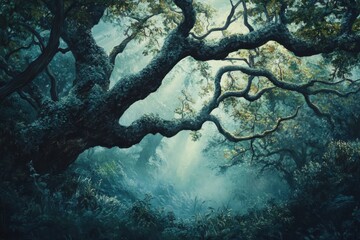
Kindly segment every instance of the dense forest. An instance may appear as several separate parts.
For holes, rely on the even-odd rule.
[[[115,0],[0,0],[0,239],[121,239],[125,240],[150,239],[209,239],[249,240],[268,239],[343,240],[360,239],[360,103],[356,100],[360,95],[360,0]]]

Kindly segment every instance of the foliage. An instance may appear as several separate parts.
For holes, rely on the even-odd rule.
[[[217,209],[210,207],[205,211],[194,212],[192,216],[180,218],[173,212],[154,205],[154,197],[147,195],[142,199],[129,202],[122,201],[120,195],[111,196],[111,192],[105,190],[101,182],[89,178],[102,174],[103,169],[96,172],[74,171],[54,177],[38,175],[29,168],[33,181],[26,183],[26,188],[15,187],[13,182],[2,182],[1,187],[1,228],[2,236],[6,238],[10,236],[25,239],[129,239],[232,239],[236,238],[245,239],[356,239],[359,235],[360,220],[359,215],[360,192],[358,188],[359,180],[356,176],[360,173],[360,145],[358,141],[354,142],[334,141],[328,147],[321,160],[311,161],[295,174],[295,187],[290,199],[282,202],[269,201],[264,207],[251,209],[246,214],[239,214],[226,207]],[[131,185],[123,185],[123,190],[132,191]],[[116,174],[108,172],[109,177]]]
[[[88,0],[40,1],[3,0],[0,4],[0,115],[1,176],[0,189],[0,239],[286,239],[360,239],[360,198],[359,183],[360,165],[359,51],[359,15],[359,1],[251,0],[229,1],[230,14],[221,23],[223,13],[203,1]],[[160,134],[169,138],[182,130],[191,130],[190,136],[193,141],[201,141],[204,134],[198,131],[205,122],[213,122],[220,133],[235,144],[217,138],[206,146],[212,165],[236,184],[242,179],[235,170],[230,177],[226,170],[235,166],[278,177],[289,186],[290,195],[239,212],[228,207],[214,208],[198,197],[175,191],[169,182],[157,187],[152,179],[161,164],[143,164],[144,169],[139,169],[139,152],[133,149],[127,154],[116,149],[105,151],[95,146],[128,148],[137,144],[148,134]],[[147,115],[134,121],[128,126],[119,125],[119,120],[130,107],[158,90],[173,68],[182,66],[185,57],[190,65],[184,85],[192,85],[177,96],[181,106],[173,110],[174,120],[162,119],[156,114]],[[137,73],[114,77],[113,71],[116,64],[128,71],[126,62],[116,63],[116,56],[122,53],[130,42],[143,47],[137,59],[148,57],[150,63]],[[120,26],[122,39],[109,54],[98,44],[91,31],[101,20],[116,27]],[[155,157],[161,138],[147,156],[144,152],[146,162]],[[6,88],[19,79],[26,79],[8,94]],[[114,87],[109,87],[110,77],[119,78]],[[240,191],[234,191],[233,198],[242,198]],[[52,57],[37,64],[42,55]],[[52,40],[55,25],[59,37]],[[51,45],[54,51],[46,52],[47,45]],[[24,74],[24,68],[35,74]],[[222,125],[234,132],[230,134]]]

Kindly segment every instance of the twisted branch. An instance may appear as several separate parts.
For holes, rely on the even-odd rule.
[[[228,15],[226,20],[223,26],[221,27],[213,28],[209,30],[204,34],[200,36],[198,36],[193,33],[191,33],[191,36],[196,39],[198,40],[202,40],[204,39],[213,32],[219,31],[223,31],[227,29],[233,22],[237,20],[237,18],[232,19],[235,13],[236,9],[242,1],[239,1],[235,4],[232,3],[232,1],[230,1],[231,3],[231,9],[229,15]]]
[[[25,70],[16,76],[4,86],[0,88],[0,101],[15,91],[23,87],[34,79],[39,73],[43,71],[50,62],[57,52],[59,44],[61,34],[64,21],[64,7],[63,0],[58,0],[60,1],[56,1],[57,10],[55,16],[52,27],[48,44],[40,56],[32,62],[29,65]]]

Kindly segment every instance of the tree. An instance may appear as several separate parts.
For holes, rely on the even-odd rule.
[[[355,81],[347,78],[345,68],[351,69],[357,62],[360,46],[359,23],[359,2],[354,0],[330,2],[322,1],[314,2],[289,0],[283,1],[230,1],[230,11],[224,24],[211,24],[211,9],[205,4],[189,0],[131,1],[93,0],[79,1],[65,0],[53,1],[49,0],[24,2],[9,0],[2,4],[1,35],[1,79],[0,95],[2,116],[0,144],[5,160],[23,163],[31,161],[36,170],[41,173],[65,170],[84,150],[95,146],[127,148],[138,143],[148,134],[159,134],[169,138],[183,130],[199,130],[205,122],[212,122],[223,136],[234,142],[263,138],[276,131],[283,122],[295,118],[298,114],[300,106],[291,106],[290,114],[281,116],[272,122],[273,126],[247,136],[239,136],[226,130],[218,117],[211,112],[230,99],[241,99],[251,102],[258,101],[276,89],[295,93],[303,97],[304,101],[318,116],[328,118],[312,100],[313,96],[332,94],[344,97],[359,91]],[[206,103],[198,112],[171,120],[166,120],[154,115],[143,116],[129,126],[119,125],[119,119],[131,105],[158,90],[165,76],[184,58],[190,58],[202,62],[211,60],[231,61],[230,65],[220,68],[212,80]],[[269,41],[278,43],[295,58],[332,53],[330,63],[344,73],[333,79],[284,79],[282,71],[274,73],[255,57],[261,49],[269,48]],[[144,54],[154,54],[151,62],[138,73],[121,77],[114,87],[109,88],[110,78],[117,56],[122,53],[130,41],[147,39],[154,43],[164,35],[164,41],[161,47],[151,46]],[[107,55],[103,49],[97,45],[90,31],[104,16],[122,24],[130,23],[125,39]],[[71,84],[71,89],[59,96],[56,84],[57,80],[49,67],[54,56],[69,51],[75,59],[75,78]],[[242,89],[236,87],[225,92],[220,81],[229,73],[242,73],[246,83]],[[48,75],[51,87],[49,97],[33,82],[43,72]],[[20,54],[27,47],[39,46],[41,53],[31,61]],[[239,24],[241,18],[244,27],[232,34],[226,32],[234,23]],[[342,56],[353,60],[341,67],[337,66],[335,60]],[[218,31],[224,35],[218,39],[208,40]],[[30,112],[13,111],[18,107]],[[67,47],[60,48],[60,42]],[[27,110],[29,103],[33,110]],[[162,22],[150,21],[155,18]],[[271,54],[271,44],[267,54]],[[342,93],[337,87],[347,91]]]

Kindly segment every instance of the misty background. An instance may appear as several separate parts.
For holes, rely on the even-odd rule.
[[[271,199],[276,200],[286,199],[288,188],[285,182],[276,174],[266,173],[259,174],[259,170],[248,164],[242,164],[231,168],[223,174],[220,170],[219,165],[224,162],[224,155],[226,150],[224,147],[209,149],[212,139],[223,139],[213,124],[206,123],[200,131],[201,137],[195,141],[190,131],[182,131],[172,138],[149,135],[144,138],[140,144],[127,149],[109,149],[98,147],[88,150],[81,155],[71,168],[76,168],[91,159],[91,164],[105,165],[107,161],[119,165],[125,169],[134,169],[134,173],[130,171],[114,172],[112,176],[103,176],[112,178],[112,184],[122,190],[118,193],[120,198],[124,188],[139,199],[151,194],[153,204],[168,211],[173,211],[178,217],[190,217],[196,213],[209,211],[209,208],[230,208],[239,213],[246,213],[248,209],[260,207]],[[184,91],[191,96],[193,109],[200,109],[205,100],[199,96],[200,88],[198,82],[201,76],[194,68],[193,61],[187,58],[182,61],[166,76],[161,87],[145,99],[132,105],[120,119],[120,124],[129,125],[142,116],[148,114],[158,115],[165,119],[179,118],[175,111],[180,106]],[[147,43],[146,41],[141,42],[133,41],[128,45],[123,53],[117,57],[115,66],[111,79],[111,87],[124,75],[138,72],[151,60],[151,56],[144,56],[142,53]],[[125,37],[121,26],[102,21],[93,28],[93,34],[99,46],[103,47],[107,53]],[[153,153],[147,157],[146,169],[142,169],[136,163],[145,160],[140,158],[141,151],[149,151]],[[226,64],[218,61],[209,61],[213,77],[220,67]],[[220,4],[219,7],[227,8],[229,4]],[[229,126],[234,123],[225,119]],[[221,16],[217,17],[225,19],[226,15]],[[221,111],[217,114],[221,116]]]

